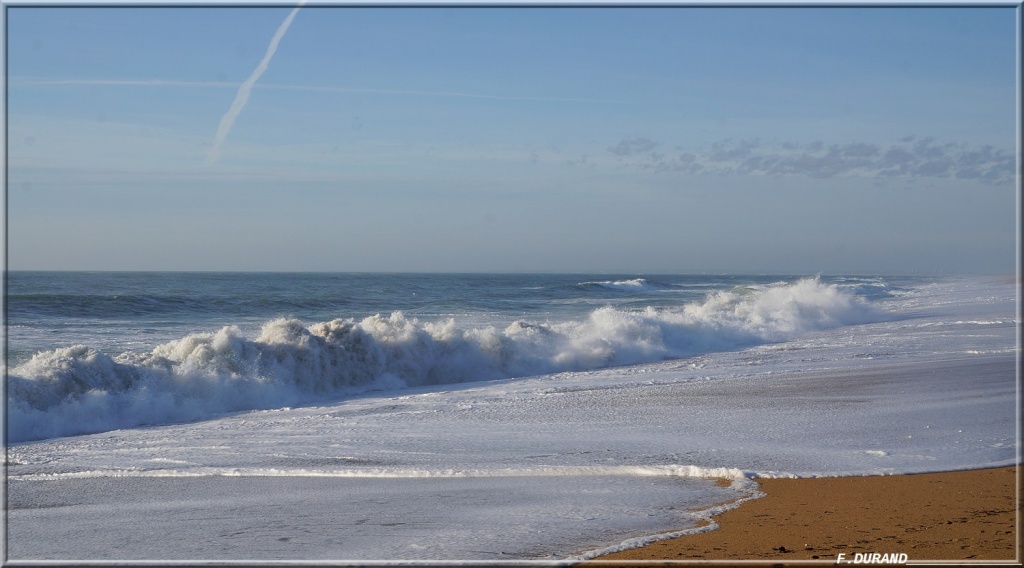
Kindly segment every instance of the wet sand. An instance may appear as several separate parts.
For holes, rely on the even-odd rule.
[[[621,564],[629,560],[646,565],[707,560],[792,561],[831,564],[855,560],[855,553],[906,553],[908,562],[948,560],[1020,562],[1020,506],[1016,467],[954,472],[889,476],[795,479],[757,479],[765,496],[715,517],[719,529],[657,542],[644,547],[603,556],[591,562]]]

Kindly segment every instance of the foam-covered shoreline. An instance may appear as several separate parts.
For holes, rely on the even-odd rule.
[[[357,400],[323,407],[244,413],[200,423],[127,430],[11,446],[8,489],[12,551],[16,558],[93,559],[327,559],[498,560],[540,558],[562,562],[666,537],[665,528],[680,527],[679,534],[710,530],[702,522],[724,523],[729,510],[749,508],[758,486],[768,487],[773,478],[880,472],[909,472],[1003,461],[1013,454],[1000,442],[957,443],[959,436],[935,421],[950,414],[935,411],[953,403],[961,411],[955,425],[972,431],[1003,411],[1004,393],[1012,393],[1012,361],[1005,355],[962,361],[848,370],[841,375],[775,374],[769,384],[755,377],[679,383],[650,381],[623,383],[618,370],[591,373],[573,389],[556,377],[477,384],[471,388]],[[846,439],[777,445],[767,424],[789,431],[788,417],[817,412],[797,399],[810,388],[826,401],[873,400],[855,414],[817,416],[848,433]],[[752,426],[732,433],[709,424],[710,446],[693,442],[706,438],[695,419],[681,424],[686,437],[656,429],[667,416],[686,417],[711,401],[722,424]],[[665,456],[683,442],[695,467],[657,465],[658,455]],[[88,546],[59,544],[86,527],[96,536]],[[881,420],[884,432],[913,432],[888,442],[872,429]],[[121,550],[112,544],[125,538],[147,543],[137,550]],[[885,400],[909,386],[926,387],[909,398]],[[730,487],[714,490],[716,477],[731,478]],[[949,391],[957,385],[978,396],[963,397]],[[558,528],[535,526],[540,519],[558,521]],[[483,530],[481,536],[451,538],[468,530]],[[483,535],[501,535],[501,540],[482,545]],[[628,427],[643,415],[646,421],[638,430]],[[716,462],[740,466],[724,469],[709,467]],[[582,412],[565,413],[580,401]],[[638,446],[638,434],[653,444]],[[366,519],[380,524],[361,528]],[[623,543],[617,535],[635,535]]]

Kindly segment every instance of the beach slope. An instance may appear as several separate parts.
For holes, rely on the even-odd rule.
[[[625,561],[693,561],[711,560],[820,561],[831,564],[853,560],[856,553],[906,554],[907,561],[948,560],[1020,562],[1019,532],[1020,514],[1017,470],[1012,467],[911,475],[784,479],[757,479],[765,496],[715,517],[719,529],[652,543],[647,546],[602,556],[592,562],[621,564]]]

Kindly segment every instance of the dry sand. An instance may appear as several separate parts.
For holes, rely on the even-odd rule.
[[[1020,562],[1019,533],[1020,505],[1015,467],[954,472],[890,476],[795,479],[757,479],[765,496],[715,517],[719,529],[657,542],[644,547],[601,557],[592,562],[623,564],[627,561],[687,561],[715,560],[788,561],[835,564],[839,553],[845,554],[844,564],[858,553],[906,553],[909,561],[944,560],[995,560],[1013,564]]]

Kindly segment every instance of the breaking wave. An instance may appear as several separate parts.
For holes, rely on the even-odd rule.
[[[234,325],[209,333],[197,333],[160,345],[148,353],[127,352],[113,357],[81,344],[39,353],[8,372],[8,440],[14,442],[210,418],[229,412],[295,406],[369,391],[509,378],[567,371],[579,371],[665,360],[791,339],[810,331],[879,320],[881,314],[868,303],[842,288],[809,278],[745,293],[726,291],[709,294],[705,300],[668,309],[622,310],[606,307],[592,311],[585,320],[560,323],[532,323],[520,320],[505,327],[460,327],[455,320],[425,323],[398,312],[361,319],[340,319],[308,325],[294,318],[280,318],[265,323],[256,338],[248,338]]]

